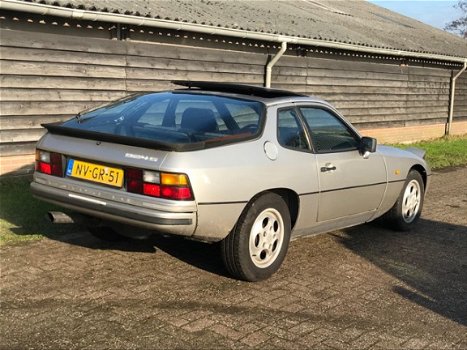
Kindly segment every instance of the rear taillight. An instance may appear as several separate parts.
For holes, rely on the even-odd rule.
[[[137,193],[143,193],[143,171],[139,169],[127,169],[126,172],[126,184],[127,190],[128,192]]]
[[[36,150],[36,163],[35,170],[41,173],[61,177],[63,177],[62,154],[51,152],[39,150]]]
[[[165,173],[136,169],[126,169],[126,187],[128,192],[137,193],[153,197],[177,200],[193,200],[193,194],[190,186],[187,175],[183,174]]]
[[[164,186],[162,186],[161,191],[161,196],[165,198],[169,198],[177,200],[187,200],[191,199],[192,196],[190,188],[186,187]]]

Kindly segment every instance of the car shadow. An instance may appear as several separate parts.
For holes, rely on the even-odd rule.
[[[114,236],[108,235],[104,239],[96,237],[81,227],[80,232],[63,235],[59,235],[55,234],[47,237],[48,238],[70,244],[76,245],[90,249],[105,250],[116,250],[125,252],[142,253],[156,253],[160,251],[188,264],[211,273],[230,278],[231,277],[224,268],[220,254],[220,248],[219,243],[214,243],[208,244],[183,238],[178,236],[171,236],[154,233],[149,236],[147,231],[142,230],[137,232],[133,229],[134,232],[143,238],[135,238],[114,234]],[[104,233],[106,228],[102,228]]]
[[[188,240],[181,237],[171,236],[153,235],[150,239],[154,246],[175,258],[201,269],[228,278],[232,278],[224,267],[221,257],[220,250],[220,243],[212,243],[208,244],[200,242]]]
[[[414,230],[409,232],[398,232],[390,230],[379,222],[358,226],[329,234],[347,249],[357,254],[400,281],[393,286],[392,291],[403,298],[463,325],[467,325],[467,267],[467,227],[422,219]],[[125,238],[117,242],[105,242],[82,232],[76,239],[66,239],[67,242],[94,249],[113,249],[138,252],[156,252],[160,250],[179,260],[203,270],[226,277],[230,277],[223,266],[220,254],[219,244],[206,244],[174,236],[154,235],[140,240]],[[61,239],[56,234],[53,239]]]
[[[329,234],[347,249],[364,258],[401,282],[394,285],[393,292],[409,301],[433,311],[463,325],[467,325],[467,239],[467,227],[429,220],[423,218],[412,232],[404,233],[388,230],[384,225],[376,223],[359,226]],[[22,180],[3,182],[0,218],[9,225],[13,226],[10,230],[18,235],[26,236],[32,234],[45,236],[51,239],[91,249],[102,250],[108,249],[129,252],[154,254],[160,251],[170,255],[179,260],[203,270],[223,276],[230,277],[223,266],[218,244],[206,244],[177,237],[155,235],[142,239],[133,239],[125,238],[111,242],[98,239],[76,225],[53,225],[44,218],[46,211],[56,209],[50,205],[33,199],[30,194],[28,181]]]
[[[409,232],[396,232],[388,229],[378,222],[346,229],[344,235],[335,235],[340,242],[348,249],[369,261],[380,269],[398,279],[401,283],[393,287],[393,292],[406,299],[463,325],[467,325],[467,227],[429,220],[421,219],[414,230]]]
[[[138,253],[155,253],[159,250],[189,264],[222,276],[228,276],[223,266],[219,252],[219,246],[215,244],[206,244],[181,238],[176,236],[148,235],[147,231],[135,229],[128,230],[142,237],[148,236],[142,239],[133,239],[117,235],[114,240],[109,234],[105,240],[97,238],[87,231],[86,222],[79,224],[52,224],[47,218],[47,211],[62,211],[69,214],[70,211],[36,199],[32,197],[29,187],[31,179],[28,175],[23,177],[0,179],[0,223],[5,226],[6,236],[10,236],[12,242],[16,241],[23,242],[31,238],[43,236],[53,240],[97,250],[115,250]],[[1,231],[0,235],[5,235]]]

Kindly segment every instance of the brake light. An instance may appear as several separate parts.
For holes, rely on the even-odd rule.
[[[36,164],[35,168],[38,172],[59,177],[63,177],[62,155],[58,153],[39,150],[36,150]]]
[[[167,198],[179,200],[187,200],[191,199],[192,196],[190,188],[186,187],[185,187],[163,186],[161,190],[162,197]]]
[[[38,168],[36,170],[40,171],[39,172],[51,175],[51,165],[49,163],[39,162]]]
[[[143,186],[143,194],[150,196],[156,197],[160,197],[161,193],[161,189],[160,185],[154,184],[144,183]]]
[[[153,197],[177,200],[192,200],[193,196],[187,176],[183,174],[165,173],[136,169],[126,169],[127,189],[128,192],[137,193]]]

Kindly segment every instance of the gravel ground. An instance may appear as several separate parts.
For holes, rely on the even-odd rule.
[[[101,242],[85,232],[72,233],[24,245],[1,247],[1,277],[0,342],[1,348],[199,348],[410,348],[467,348],[467,167],[434,174],[421,221],[416,230],[410,233],[393,232],[375,224],[310,237],[292,242],[286,261],[280,271],[270,279],[260,283],[239,282],[230,278],[223,269],[216,245],[207,245],[175,238],[154,237],[146,240],[126,240],[116,243]]]

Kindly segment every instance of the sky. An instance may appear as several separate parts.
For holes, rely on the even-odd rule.
[[[368,0],[377,5],[381,6],[409,17],[414,18],[420,21],[438,28],[443,29],[446,24],[451,21],[460,17],[461,15],[461,11],[453,7],[459,1],[445,0],[432,0],[428,1],[424,0]]]

